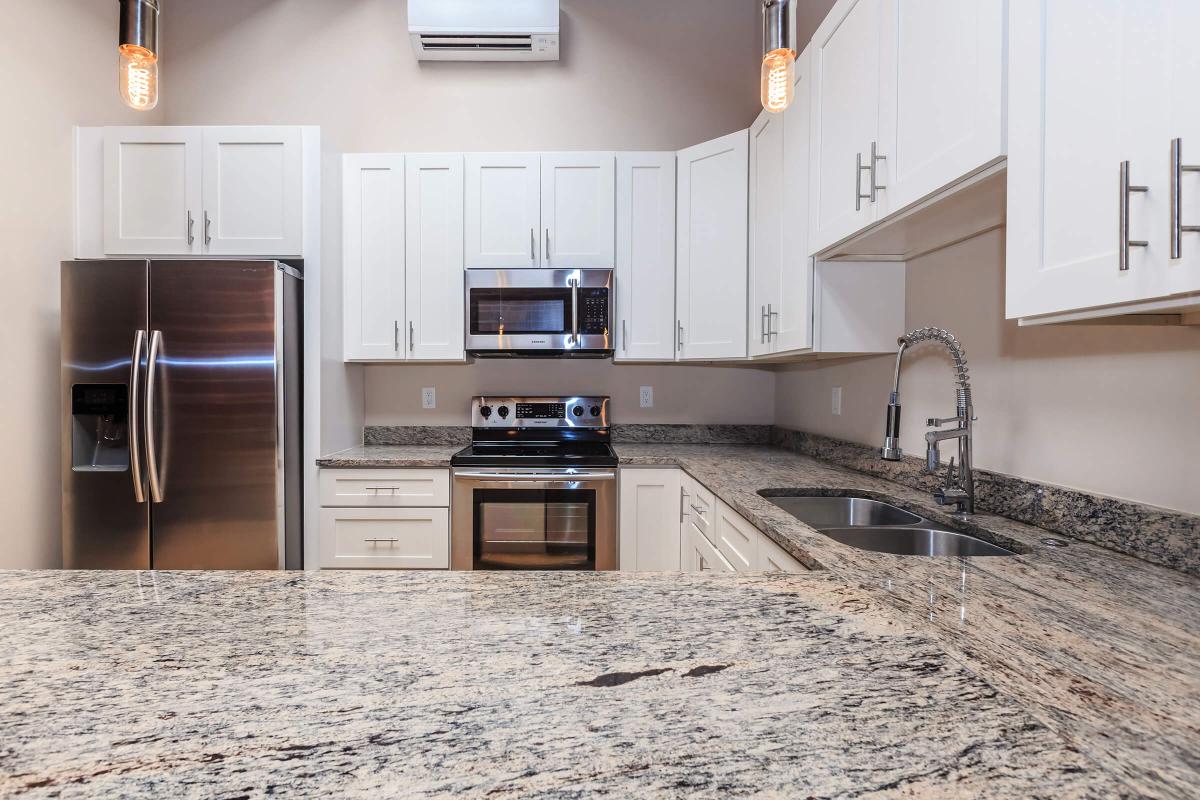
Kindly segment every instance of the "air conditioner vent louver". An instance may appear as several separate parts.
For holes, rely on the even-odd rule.
[[[559,60],[559,0],[427,0],[409,0],[408,5],[410,39],[418,60],[465,60],[488,61]]]

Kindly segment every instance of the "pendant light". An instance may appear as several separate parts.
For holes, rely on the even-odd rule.
[[[120,12],[119,31],[119,89],[122,99],[129,108],[141,111],[149,111],[158,104],[158,30],[159,0],[118,0]]]
[[[769,112],[783,112],[793,100],[795,73],[795,51],[791,44],[790,17],[790,0],[761,0],[763,19],[763,58],[761,74],[761,104]]]

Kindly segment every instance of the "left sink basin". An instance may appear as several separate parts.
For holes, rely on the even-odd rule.
[[[859,497],[798,496],[776,496],[766,498],[809,526],[819,529],[847,527],[905,525],[916,525],[923,521],[920,516],[883,502]]]

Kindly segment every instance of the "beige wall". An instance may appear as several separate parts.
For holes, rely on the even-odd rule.
[[[1034,479],[1191,512],[1200,512],[1200,328],[1155,328],[1093,325],[1022,328],[1004,319],[1003,231],[995,231],[909,263],[906,315],[909,328],[931,325],[947,328],[960,337],[968,357],[977,416],[976,463],[982,467]],[[874,445],[881,443],[894,356],[786,369],[777,375],[776,419],[779,424]],[[902,375],[903,447],[908,454],[923,456],[925,418],[954,414],[953,378],[948,358],[937,345],[926,343],[909,351]],[[831,389],[843,386],[843,415],[831,414]]]
[[[0,1],[0,17],[29,31],[52,32],[53,52],[10,39],[0,50],[0,109],[4,110],[4,124],[0,126],[0,232],[0,282],[0,315],[5,331],[0,346],[5,389],[0,394],[0,416],[5,422],[5,453],[0,476],[0,568],[56,566],[61,563],[59,449],[59,262],[72,256],[72,126],[158,122],[161,109],[144,115],[125,109],[117,94],[116,3],[79,0],[27,3]]]

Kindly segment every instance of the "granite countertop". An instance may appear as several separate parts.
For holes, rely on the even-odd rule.
[[[925,635],[832,574],[717,575],[598,573],[320,572],[43,572],[0,572],[0,794],[11,797],[350,796],[739,796],[1060,798],[1136,796],[1132,791],[1013,700],[966,668]]]
[[[1043,545],[1044,530],[985,513],[963,520],[948,515],[928,494],[766,445],[615,444],[622,466],[680,466],[806,565],[821,570],[938,643],[959,662],[1024,705],[1077,748],[1112,770],[1139,792],[1155,796],[1195,797],[1200,787],[1200,580],[1076,540],[1063,549]],[[909,557],[867,552],[837,543],[796,520],[757,493],[769,489],[796,489],[811,493],[852,491],[908,507],[932,519],[1019,551],[1017,557],[964,559]],[[386,460],[376,445],[343,452],[321,463],[330,466],[404,466],[411,447],[392,447]]]

